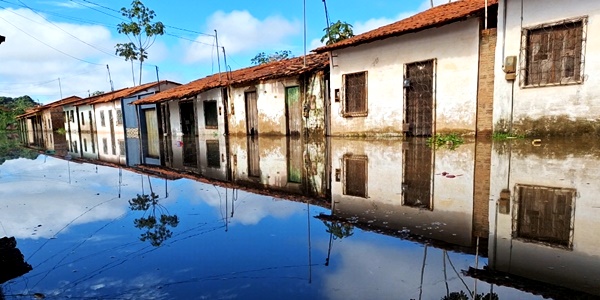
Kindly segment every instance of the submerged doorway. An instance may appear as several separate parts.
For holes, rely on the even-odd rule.
[[[180,110],[180,117],[182,134],[183,150],[183,165],[186,167],[197,168],[197,161],[198,163],[197,154],[197,134],[195,112],[195,107],[194,102],[190,101],[185,102],[180,102],[179,106]]]
[[[405,133],[409,136],[431,136],[433,133],[434,108],[433,99],[434,71],[434,60],[426,60],[428,61],[417,62],[406,65],[404,85],[405,89]]]
[[[258,134],[258,118],[257,99],[257,95],[256,91],[245,92],[246,111],[246,115],[247,135],[254,136]]]

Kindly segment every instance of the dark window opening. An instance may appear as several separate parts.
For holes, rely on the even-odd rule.
[[[217,169],[221,167],[220,162],[220,154],[219,141],[217,140],[207,140],[206,143],[206,151],[207,166],[210,168],[217,168]]]
[[[117,109],[116,112],[116,124],[118,125],[122,125],[123,123],[123,115],[121,110]]]
[[[206,101],[205,100],[204,105],[204,106],[205,128],[212,129],[217,129],[218,127],[218,119],[217,102],[215,101]]]
[[[100,120],[101,126],[105,127],[106,126],[105,117],[104,111],[102,111],[104,110],[100,111]]]
[[[81,117],[81,125],[85,125],[85,121],[84,114],[83,112],[80,113]]]

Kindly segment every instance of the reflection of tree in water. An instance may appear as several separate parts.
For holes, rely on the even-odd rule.
[[[461,292],[453,292],[441,298],[441,300],[468,300],[473,298],[463,291],[459,291]],[[475,295],[474,299],[477,300],[499,300],[499,296],[495,293],[491,293],[483,294],[484,293]]]
[[[147,231],[141,234],[140,239],[142,241],[149,241],[152,245],[157,247],[172,236],[172,231],[167,227],[177,227],[179,223],[178,215],[169,215],[165,207],[159,204],[158,197],[159,196],[152,192],[150,195],[142,194],[130,200],[129,203],[131,210],[149,212],[149,215],[134,220],[135,227]],[[158,211],[159,215],[157,218],[157,212]]]
[[[347,237],[353,236],[353,232],[354,226],[348,223],[336,221],[330,221],[322,220],[324,224],[327,228],[326,232],[332,234],[333,238],[336,239],[341,239]]]

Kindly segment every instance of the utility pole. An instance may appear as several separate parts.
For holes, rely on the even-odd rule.
[[[216,29],[214,30],[215,34],[216,46],[217,58],[218,64],[219,80],[221,80],[220,60],[219,49],[218,38],[217,31]]]

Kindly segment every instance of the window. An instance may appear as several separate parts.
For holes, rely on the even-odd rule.
[[[344,109],[343,107],[344,116],[366,116],[368,111],[367,108],[367,72],[359,72],[357,73],[347,74],[343,75],[344,97]]]
[[[104,110],[100,111],[100,118],[101,126],[105,127],[106,125],[104,111],[102,111]]]
[[[585,39],[584,26],[587,22],[586,18],[585,19],[570,20],[555,24],[544,25],[523,30],[523,40],[522,44],[526,47],[523,52],[525,54],[524,65],[522,69],[526,86],[539,86],[569,84],[580,83],[583,81],[583,43]]]
[[[217,140],[208,140],[206,141],[207,153],[206,151],[207,166],[210,168],[220,168],[220,156],[219,141]]]
[[[73,152],[79,152],[78,147],[77,141],[73,141]]]
[[[88,116],[90,125],[94,124],[93,123],[92,115],[92,111],[88,111]]]
[[[119,148],[119,155],[121,156],[125,156],[125,141],[123,140],[118,140]]]
[[[118,125],[122,125],[123,123],[123,115],[121,110],[119,109],[117,109],[116,112],[116,119],[117,117],[116,124]]]
[[[205,128],[212,129],[217,129],[218,127],[218,119],[217,106],[217,102],[215,101],[206,101],[205,100],[204,105],[204,106]]]
[[[84,138],[83,141],[83,145],[85,153],[86,152],[88,151],[87,144],[87,139]]]
[[[69,121],[72,122],[74,122],[74,113],[71,109],[70,114]]]
[[[572,243],[571,234],[573,227],[574,200],[577,190],[562,188],[524,185],[518,185],[516,188],[517,211],[516,209],[516,222],[513,234],[517,237],[528,241],[539,242],[551,245],[572,248]]]
[[[103,144],[103,153],[107,155],[108,153],[108,145],[107,138],[103,138],[102,140]]]
[[[79,113],[81,114],[81,125],[85,125],[85,121],[84,114],[83,112]]]
[[[367,156],[361,155],[346,154],[343,159],[344,163],[344,174],[345,172],[343,191],[344,195],[356,196],[357,197],[367,198],[368,170],[368,161]]]

